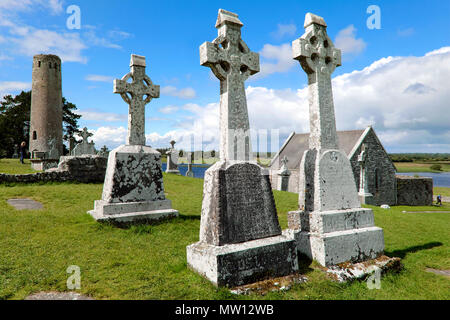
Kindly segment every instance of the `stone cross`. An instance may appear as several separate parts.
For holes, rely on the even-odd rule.
[[[367,155],[366,152],[366,144],[362,144],[361,151],[361,152],[358,156],[358,161],[360,165],[360,178],[359,193],[362,194],[368,193],[367,179],[366,174],[366,167],[365,163]]]
[[[335,48],[326,31],[327,26],[323,18],[313,14],[307,13],[304,26],[306,30],[304,36],[292,42],[293,52],[293,58],[299,61],[303,69],[308,74],[309,94],[310,129],[309,146],[310,149],[324,150],[329,149],[338,149],[334,108],[332,90],[331,75],[334,71],[336,67],[341,66],[341,51]]]
[[[130,67],[131,71],[120,80],[114,80],[114,87],[113,92],[120,94],[122,98],[129,106],[128,126],[127,145],[145,145],[145,105],[149,103],[153,98],[159,98],[160,90],[160,85],[153,85],[152,81],[145,73],[146,64],[144,56],[133,55],[131,57]],[[133,79],[131,83],[127,82],[130,78]]]
[[[220,154],[221,160],[234,160],[249,161],[252,154],[248,113],[244,82],[251,76],[259,72],[259,54],[250,51],[246,44],[241,38],[241,28],[243,25],[239,19],[237,14],[220,9],[218,15],[216,26],[218,30],[218,37],[212,42],[205,42],[200,47],[200,62],[202,66],[206,66],[210,68],[214,74],[220,81],[220,91],[221,95],[220,104],[220,123],[221,131]]]
[[[88,143],[88,138],[91,136],[93,136],[93,134],[88,132],[88,131],[87,127],[84,127],[83,130],[80,135],[81,136],[83,140],[82,142]]]
[[[287,164],[289,161],[287,156],[284,156],[282,160],[281,159],[282,166],[283,167],[280,169],[285,170],[287,169]]]

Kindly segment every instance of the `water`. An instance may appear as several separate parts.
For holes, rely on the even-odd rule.
[[[416,175],[425,177],[429,177],[433,178],[433,186],[436,187],[450,187],[450,172],[437,173],[427,172],[409,172],[405,173],[396,173],[399,175],[412,176]]]
[[[195,178],[199,178],[203,179],[205,174],[205,171],[210,167],[208,166],[203,166],[205,165],[199,166],[198,166],[194,164],[192,167],[192,169]],[[185,176],[186,173],[188,168],[187,164],[181,164],[179,165],[178,166],[178,171],[179,169],[181,175]],[[167,165],[166,163],[162,163],[162,170],[165,171],[167,167]]]

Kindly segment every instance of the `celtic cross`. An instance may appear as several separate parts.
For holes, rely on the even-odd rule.
[[[246,161],[250,160],[251,154],[250,130],[244,82],[252,75],[259,72],[259,56],[256,52],[251,52],[245,43],[241,38],[241,29],[243,25],[239,19],[237,14],[220,9],[218,15],[216,26],[218,30],[218,37],[212,42],[205,42],[200,47],[200,62],[202,66],[206,66],[210,68],[214,74],[220,81],[220,127],[221,131],[220,154],[221,160],[239,160]]]
[[[306,30],[304,36],[292,42],[293,52],[293,58],[299,61],[303,69],[308,75],[309,98],[310,128],[309,149],[338,149],[338,142],[337,137],[331,79],[331,75],[334,71],[336,67],[341,66],[341,51],[335,48],[326,31],[327,26],[323,18],[307,12],[304,26]]]
[[[93,134],[88,132],[88,131],[87,127],[84,127],[83,130],[80,135],[81,135],[81,136],[83,140],[83,142],[88,143],[88,138],[91,136],[93,136]]]
[[[160,90],[160,85],[153,85],[152,81],[145,73],[146,64],[144,56],[131,55],[130,67],[131,71],[120,80],[114,80],[114,88],[113,92],[120,94],[122,98],[129,106],[128,126],[127,145],[145,145],[145,105],[149,103],[153,98],[159,98]],[[127,82],[130,78],[133,79],[131,83]]]

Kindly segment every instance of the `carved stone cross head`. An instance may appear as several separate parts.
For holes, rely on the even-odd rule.
[[[212,42],[205,42],[200,47],[200,62],[202,66],[210,67],[212,71],[219,80],[223,81],[228,79],[229,75],[238,76],[241,81],[245,81],[250,76],[260,71],[259,62],[259,53],[251,52],[246,44],[241,38],[241,28],[243,25],[239,19],[237,14],[221,9],[220,8],[218,15],[216,26],[218,30],[218,37]]]
[[[84,127],[83,130],[80,135],[81,135],[81,136],[83,140],[83,142],[88,142],[88,138],[91,136],[93,136],[93,134],[88,132],[88,131],[87,127]]]
[[[293,58],[299,61],[302,67],[307,74],[320,73],[327,75],[331,75],[334,71],[336,67],[341,66],[341,51],[334,47],[333,43],[328,36],[326,30],[327,26],[323,18],[313,14],[307,13],[305,18],[305,22],[304,26],[306,30],[304,36],[292,42],[293,54]]]
[[[134,102],[144,101],[144,105],[149,103],[154,98],[159,98],[160,90],[160,85],[153,85],[152,81],[145,73],[146,66],[145,57],[132,54],[130,64],[130,72],[124,76],[121,80],[114,80],[114,93],[119,93],[126,103],[131,104]],[[133,79],[131,83],[128,82],[129,78]],[[147,98],[143,99],[144,95]]]
[[[289,160],[287,156],[284,156],[281,161],[283,167],[286,167],[288,162],[289,162]]]
[[[132,55],[130,65],[130,72],[124,76],[121,80],[115,79],[113,92],[120,94],[123,100],[129,104],[128,130],[127,141],[127,145],[145,145],[146,140],[145,135],[145,105],[150,102],[153,98],[158,98],[160,94],[160,85],[153,85],[152,81],[145,73],[146,64],[144,56]],[[131,78],[133,82],[127,82]]]

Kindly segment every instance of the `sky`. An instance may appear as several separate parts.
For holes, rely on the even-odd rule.
[[[82,117],[79,122],[81,128],[88,127],[98,150],[105,144],[110,150],[126,142],[128,106],[119,95],[113,93],[113,80],[122,78],[129,70],[130,54],[146,56],[148,75],[154,83],[161,86],[160,98],[152,100],[146,107],[146,143],[156,148],[167,147],[172,139],[177,141],[176,148],[189,149],[219,150],[219,82],[208,68],[200,65],[199,46],[206,41],[213,41],[217,36],[216,19],[219,8],[237,13],[243,23],[242,38],[251,50],[260,54],[261,71],[246,81],[246,94],[255,149],[263,150],[267,144],[264,137],[269,137],[269,149],[275,153],[291,132],[302,133],[309,131],[307,78],[299,63],[292,59],[291,42],[303,35],[305,14],[309,12],[322,16],[328,25],[327,32],[336,47],[342,50],[342,65],[332,75],[337,130],[363,129],[372,125],[387,151],[392,153],[415,152],[450,152],[450,0],[347,1],[213,1],[133,1],[103,0],[89,1],[55,0],[0,0],[0,97],[31,89],[32,56],[43,53],[59,55],[62,60],[63,97],[76,105]]]

